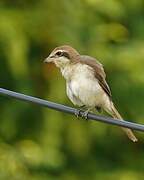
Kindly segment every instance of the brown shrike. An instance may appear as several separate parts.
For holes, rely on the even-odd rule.
[[[78,105],[79,107],[84,106],[87,108],[87,112],[93,109],[97,109],[98,110],[102,109],[109,113],[113,118],[122,120],[122,118],[118,111],[116,109],[113,102],[112,101],[112,97],[110,89],[106,81],[106,75],[104,71],[103,65],[94,58],[89,56],[84,55],[80,55],[75,49],[67,45],[63,45],[65,46],[56,47],[51,53],[45,60],[44,62],[47,63],[52,62],[60,69],[63,76],[66,80],[66,87],[67,95],[74,105]],[[130,139],[134,142],[138,141],[137,140],[131,129],[126,128],[122,128]]]

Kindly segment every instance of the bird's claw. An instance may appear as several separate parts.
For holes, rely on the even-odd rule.
[[[82,118],[84,118],[86,120],[88,120],[88,115],[89,111],[85,111],[84,113],[83,111]]]
[[[75,111],[75,115],[77,118],[81,117],[86,120],[88,120],[88,116],[89,110],[85,111],[81,110],[83,109],[78,109]],[[82,112],[82,113],[81,114],[81,112]]]
[[[77,109],[75,112],[75,115],[78,119],[80,117],[81,113],[79,112],[83,111],[81,109]]]
[[[85,108],[85,105],[81,105],[83,106],[80,106],[80,109],[76,109],[75,114],[75,116],[78,117],[76,118],[81,117],[81,111],[82,113],[84,106]]]

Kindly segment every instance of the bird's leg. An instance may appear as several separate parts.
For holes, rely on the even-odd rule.
[[[102,112],[102,108],[99,106],[97,106],[95,107],[98,112],[101,113]]]
[[[92,108],[87,109],[83,114],[82,117],[83,118],[86,120],[88,120],[88,114]]]
[[[83,105],[79,107],[81,108],[79,109],[77,109],[75,113],[75,115],[77,118],[80,117],[80,112],[84,110],[82,109],[87,106]]]

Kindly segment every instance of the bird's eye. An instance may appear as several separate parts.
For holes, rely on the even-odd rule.
[[[59,51],[55,54],[58,56],[62,56],[63,54],[63,52],[61,51]]]

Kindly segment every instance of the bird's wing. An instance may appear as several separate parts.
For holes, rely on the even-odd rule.
[[[85,63],[86,64],[94,69],[95,77],[97,78],[100,85],[110,98],[112,97],[110,89],[105,79],[106,77],[106,75],[104,71],[103,65],[94,58],[89,56],[83,55],[79,56],[81,57],[80,60],[81,63]]]

